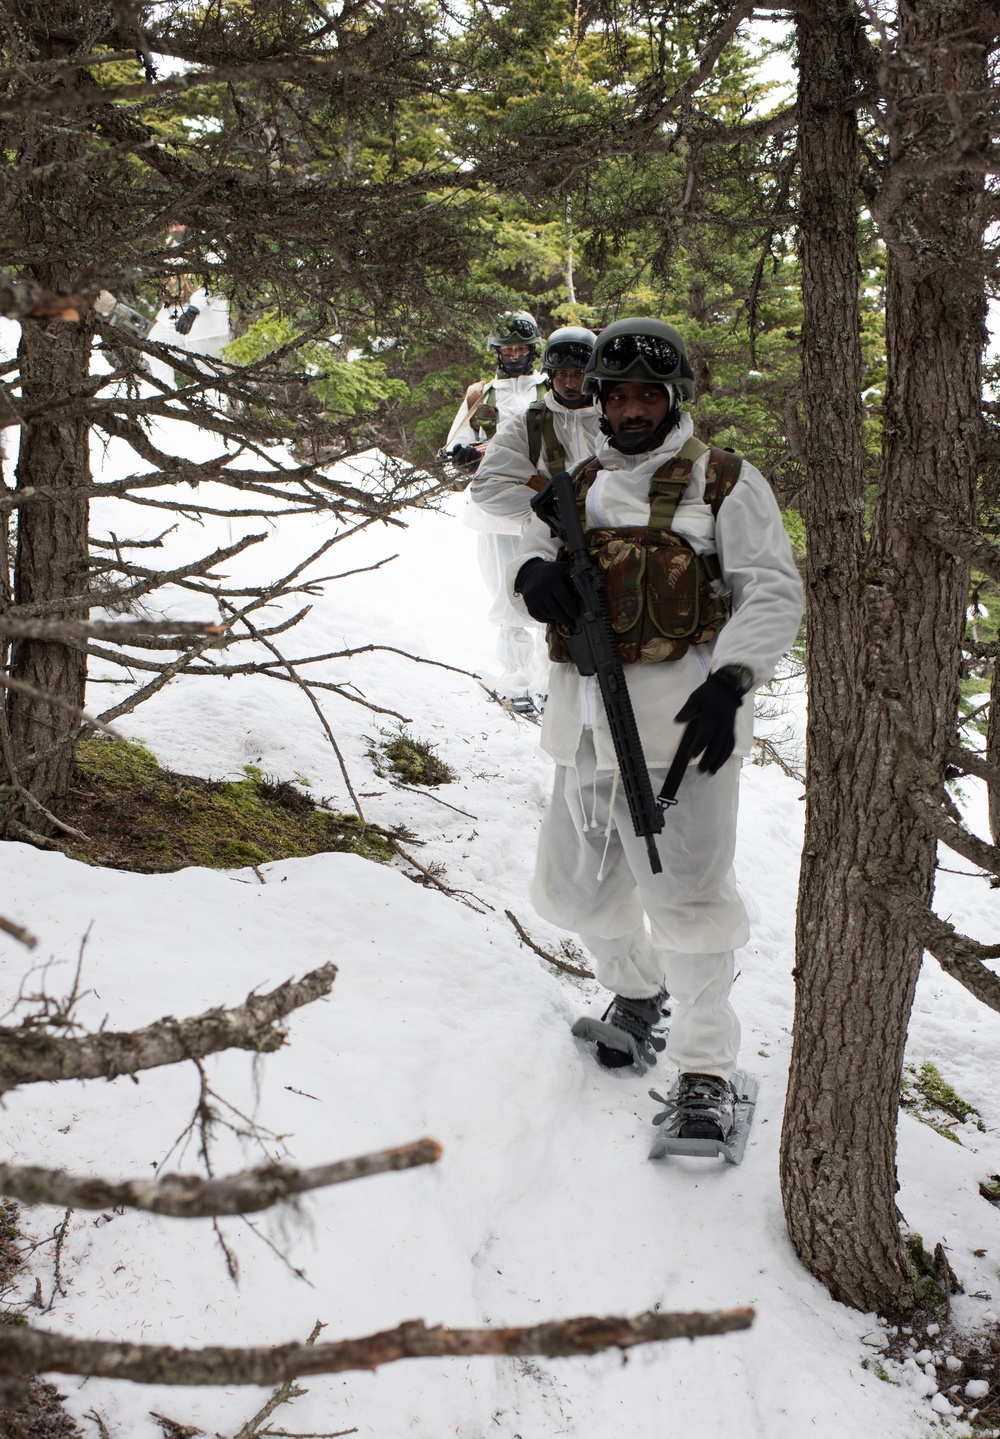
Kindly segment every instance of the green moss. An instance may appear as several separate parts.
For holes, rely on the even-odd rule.
[[[883,1364],[879,1361],[875,1361],[874,1363],[868,1366],[870,1371],[881,1381],[899,1388],[899,1382],[891,1377]]]
[[[918,1067],[909,1064],[904,1071],[901,1092],[901,1106],[944,1137],[958,1144],[962,1144],[953,1127],[954,1123],[974,1122],[979,1130],[985,1130],[979,1111],[961,1097],[943,1077],[933,1063],[926,1061]]]
[[[934,1258],[924,1247],[921,1234],[906,1231],[902,1236],[907,1265],[910,1275],[914,1300],[917,1308],[932,1310],[945,1303],[946,1295]]]
[[[405,784],[435,786],[452,782],[456,777],[454,771],[438,757],[433,747],[428,743],[401,732],[398,736],[373,744],[369,752],[377,773],[381,776],[395,776]]]
[[[255,766],[246,766],[244,780],[217,782],[171,772],[159,766],[154,755],[141,743],[95,737],[83,740],[78,749],[76,783],[63,816],[92,839],[89,845],[76,845],[71,852],[82,860],[145,872],[172,871],[192,864],[212,868],[237,868],[332,851],[354,853],[385,863],[395,854],[389,839],[352,814],[328,811],[286,781],[270,781]]]

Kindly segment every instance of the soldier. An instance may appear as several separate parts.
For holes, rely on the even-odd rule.
[[[506,571],[532,515],[530,501],[555,470],[575,466],[593,453],[598,437],[598,414],[592,396],[583,396],[584,371],[596,338],[592,330],[568,325],[552,333],[545,346],[540,367],[546,377],[543,398],[530,405],[525,411],[501,421],[470,486],[470,499],[484,514],[509,528],[499,545],[510,548],[503,565],[503,586],[493,610],[495,622],[502,624],[503,661],[512,661],[505,679],[515,710],[530,716],[537,712],[531,692],[532,680],[538,681],[539,664],[534,655],[536,626],[525,627],[522,615],[511,608],[506,591]]]
[[[545,396],[543,377],[534,370],[542,337],[533,316],[520,310],[500,315],[488,335],[488,346],[497,358],[495,378],[470,385],[449,434],[445,456],[458,462],[478,464],[499,424],[520,416],[531,403]],[[528,694],[535,649],[534,635],[525,627],[525,617],[511,608],[506,589],[506,571],[517,549],[524,522],[491,513],[471,503],[465,513],[465,523],[479,533],[478,552],[482,576],[493,598],[489,620],[499,629],[496,652],[501,668],[497,690],[517,703],[518,708],[533,713],[534,706]]]
[[[573,1031],[593,1041],[598,1061],[609,1068],[649,1062],[662,1042],[653,1035],[668,990],[674,1011],[665,1053],[679,1071],[673,1132],[682,1138],[727,1141],[734,1122],[731,1084],[741,1032],[730,1002],[734,949],[748,942],[747,916],[733,874],[739,770],[752,741],[753,690],[768,679],[795,636],[801,613],[801,586],[776,501],[766,481],[748,461],[698,442],[681,402],[694,399],[693,375],[683,339],[673,327],[651,318],[618,321],[600,332],[583,387],[597,398],[604,441],[575,477],[591,554],[606,573],[608,602],[654,792],[658,791],[688,725],[693,743],[691,759],[656,844],[663,873],[652,874],[644,840],[636,838],[620,787],[614,751],[595,678],[580,675],[563,644],[580,606],[557,542],[537,519],[530,524],[511,570],[512,588],[531,617],[547,623],[552,666],[541,743],[558,765],[552,803],[542,826],[532,898],[540,915],[579,935],[596,960],[598,978],[615,995],[602,1021],[580,1020]]]

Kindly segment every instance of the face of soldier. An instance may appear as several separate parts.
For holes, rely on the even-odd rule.
[[[524,359],[529,355],[530,347],[526,345],[522,345],[511,344],[499,346],[499,354],[502,360],[506,361]]]
[[[653,431],[666,419],[670,406],[670,399],[666,390],[660,385],[638,382],[621,381],[615,384],[604,399],[604,413],[614,436],[631,432],[642,432]]]
[[[571,401],[578,400],[582,397],[584,373],[582,369],[566,369],[554,370],[551,375],[552,385],[557,395],[564,400]]]

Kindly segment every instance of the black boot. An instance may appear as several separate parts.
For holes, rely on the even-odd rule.
[[[693,1073],[679,1075],[673,1120],[669,1127],[671,1132],[681,1139],[713,1139],[728,1142],[734,1121],[734,1093],[729,1082],[716,1076]]]
[[[666,992],[662,990],[658,995],[642,999],[629,998],[616,995],[601,1019],[621,1033],[627,1047],[619,1048],[598,1040],[596,1044],[597,1059],[602,1066],[609,1068],[627,1067],[635,1063],[634,1048],[651,1062],[655,1062],[654,1050],[663,1050],[666,1041],[652,1033],[664,1014],[663,1005],[667,997]],[[634,1042],[634,1046],[626,1044],[629,1036]]]

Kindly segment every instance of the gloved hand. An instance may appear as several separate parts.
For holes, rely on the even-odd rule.
[[[540,622],[561,624],[569,627],[573,626],[581,608],[579,595],[570,577],[571,561],[549,561],[536,557],[527,561],[518,572],[514,586],[515,592],[520,594],[530,615]]]
[[[451,450],[446,452],[447,458],[452,462],[459,465],[478,465],[483,456],[484,448],[473,445],[466,445],[456,444]]]
[[[735,745],[735,716],[742,703],[742,696],[738,689],[715,673],[711,673],[707,680],[693,691],[675,718],[680,723],[693,723],[691,760],[702,754],[698,769],[714,775],[732,755]]]
[[[174,319],[174,327],[177,333],[184,335],[188,334],[191,330],[199,314],[198,308],[192,305],[188,305],[179,316]]]

